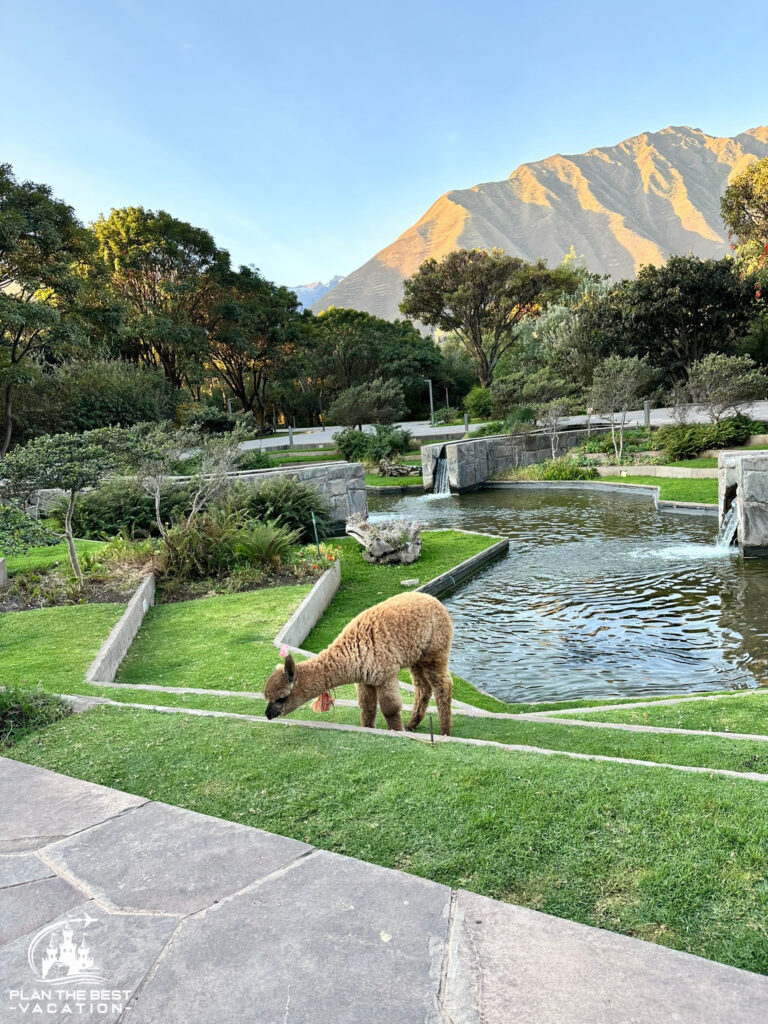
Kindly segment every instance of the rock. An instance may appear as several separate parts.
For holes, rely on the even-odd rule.
[[[370,563],[383,564],[410,564],[420,557],[422,545],[420,533],[423,524],[417,521],[397,520],[375,524],[371,524],[361,516],[352,516],[347,520],[346,533],[356,539],[363,546],[362,557]]]

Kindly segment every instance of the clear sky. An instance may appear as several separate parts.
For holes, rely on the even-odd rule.
[[[210,0],[39,0],[24,4],[2,0],[2,66],[6,86],[0,112],[0,162],[10,162],[19,177],[46,182],[88,222],[115,206],[161,208],[210,231],[237,263],[253,264],[278,284],[300,284],[350,272],[408,227],[445,191],[507,177],[519,163],[610,144],[643,131],[687,124],[711,134],[730,135],[768,122],[763,3],[677,0],[536,2],[401,0],[321,2]]]

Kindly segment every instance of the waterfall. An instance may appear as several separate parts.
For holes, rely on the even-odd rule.
[[[450,495],[450,487],[448,477],[447,459],[444,455],[438,458],[437,464],[435,469],[433,491],[434,494],[441,494]]]
[[[715,547],[728,549],[732,544],[735,537],[738,526],[738,498],[733,503],[728,511],[724,516],[715,541]]]

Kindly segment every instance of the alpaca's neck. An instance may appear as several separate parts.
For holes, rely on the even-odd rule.
[[[357,675],[356,667],[351,665],[343,658],[338,656],[332,645],[313,658],[297,665],[297,682],[306,698],[310,699],[328,691],[331,687],[354,682]]]

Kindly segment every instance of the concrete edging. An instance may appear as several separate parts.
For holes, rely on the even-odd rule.
[[[341,561],[337,559],[331,568],[324,572],[275,637],[273,641],[274,646],[279,648],[284,645],[295,651],[300,651],[299,646],[319,621],[339,588],[341,580]]]
[[[436,597],[452,589],[481,570],[494,561],[506,555],[509,549],[509,538],[499,538],[493,545],[463,561],[453,569],[448,571],[417,587],[415,591],[429,594]],[[478,531],[454,530],[458,532],[482,536],[493,537],[493,535],[479,533]]]
[[[8,579],[7,569],[6,562],[5,558],[0,558],[0,589],[6,586]]]
[[[575,481],[490,481],[483,485],[482,489],[492,489],[535,488],[559,490],[580,489],[619,493],[635,493],[653,498],[656,508],[661,512],[670,512],[711,515],[717,516],[718,512],[716,504],[663,500],[659,498],[660,487],[656,485],[577,480]]]
[[[134,593],[122,615],[113,628],[86,672],[85,681],[97,686],[102,682],[112,682],[140,627],[147,609],[154,603],[155,587],[155,577],[151,573],[142,582]]]
[[[374,485],[366,485],[366,494],[373,494],[380,493],[387,494],[407,494],[414,493],[423,494],[427,492],[422,484],[412,484],[410,485],[384,485],[380,486]]]

